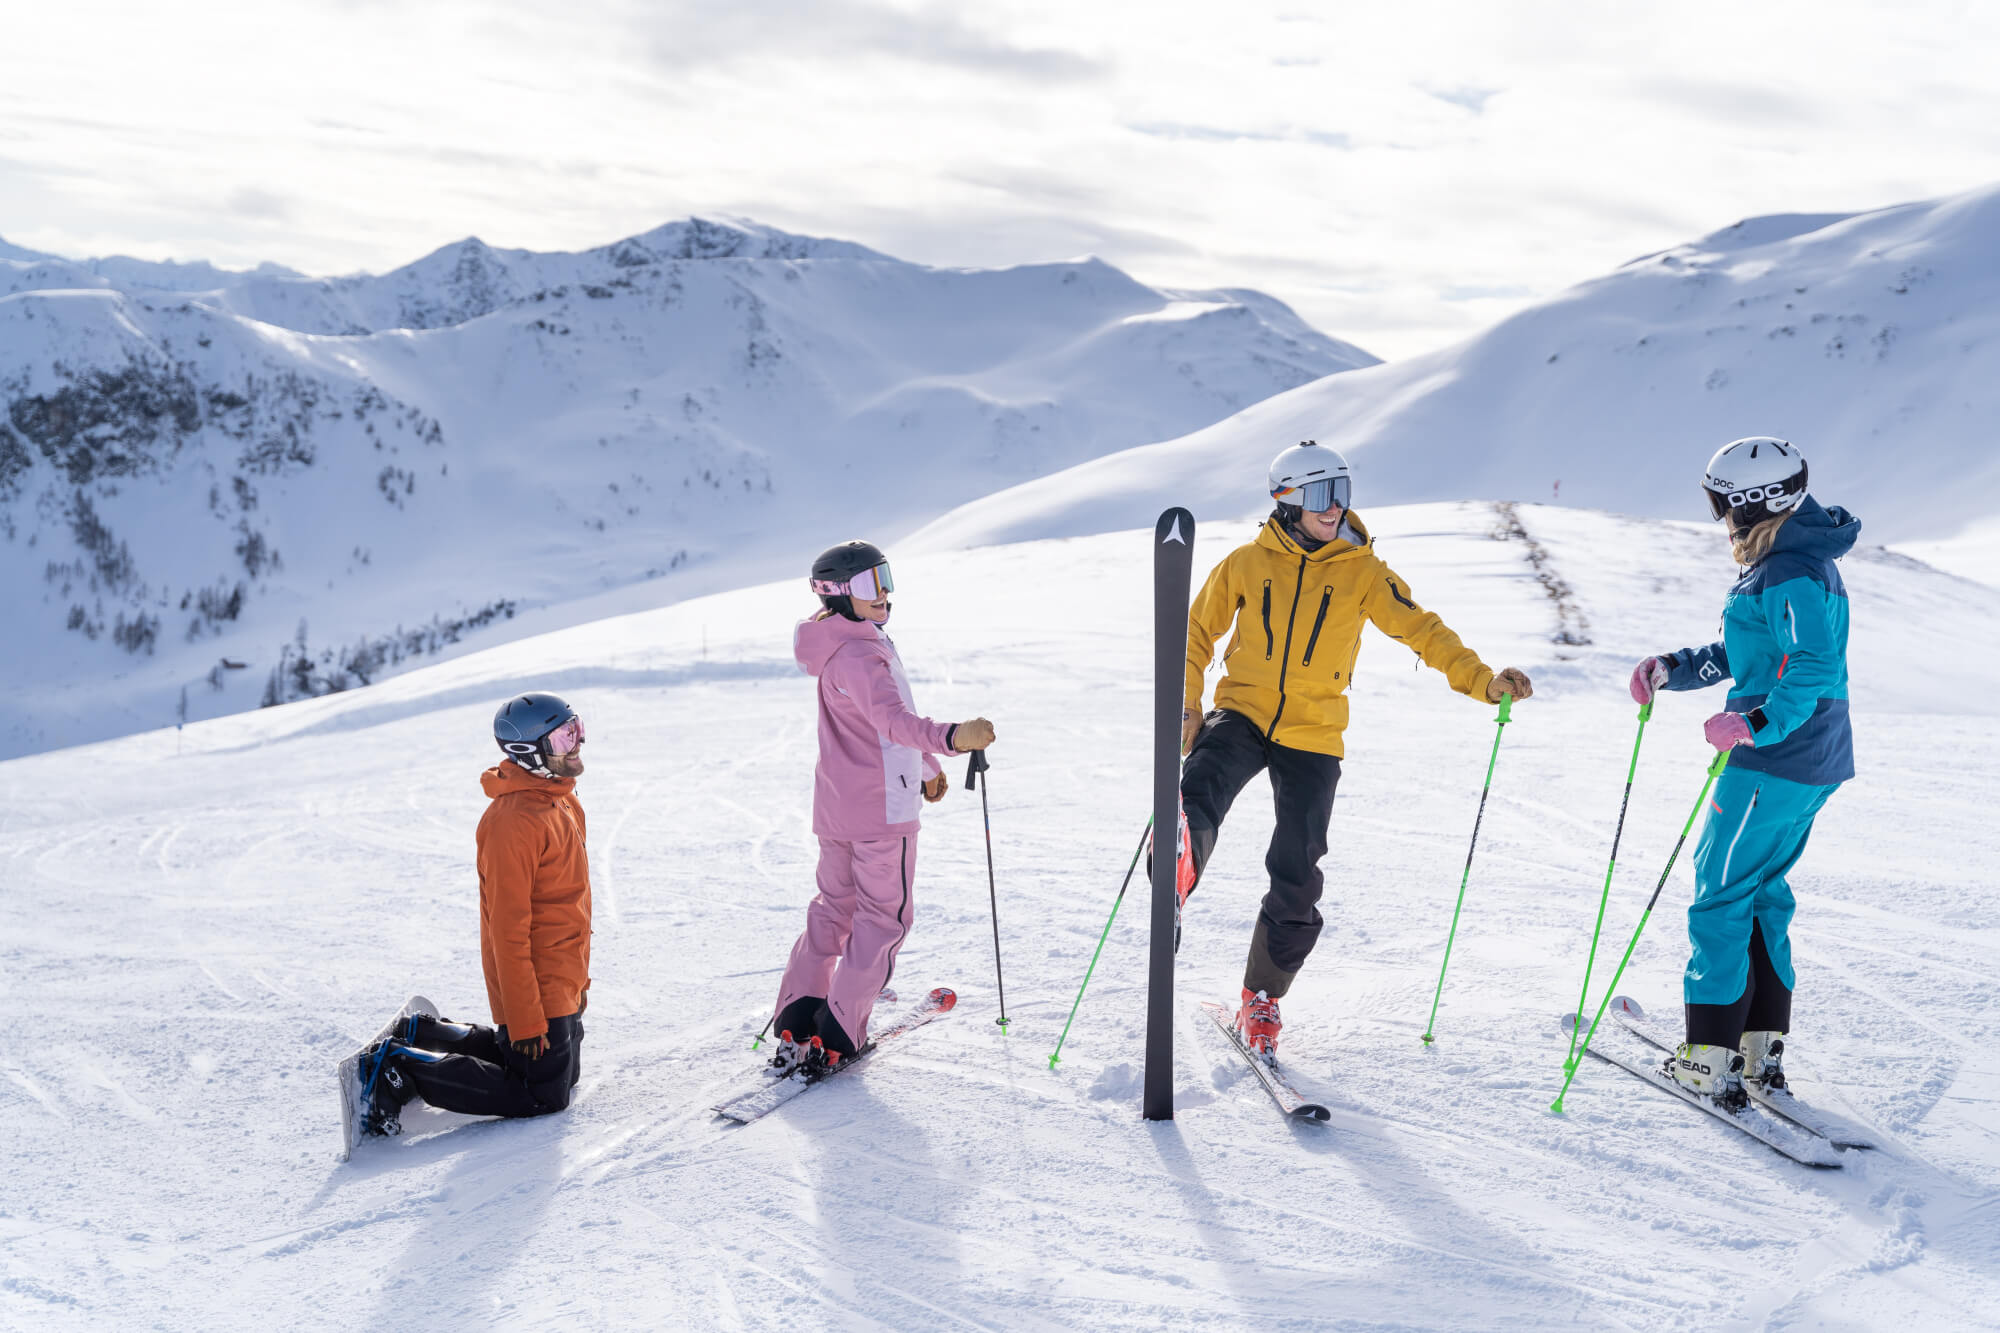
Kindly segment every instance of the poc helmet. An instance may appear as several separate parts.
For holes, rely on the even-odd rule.
[[[873,543],[853,540],[828,548],[813,561],[809,584],[824,606],[853,622],[863,618],[854,612],[852,599],[857,596],[870,602],[895,588],[886,555]]]
[[[1334,508],[1348,509],[1351,496],[1351,478],[1347,462],[1338,451],[1307,440],[1283,450],[1271,463],[1268,476],[1270,493],[1287,520],[1296,523],[1300,509],[1321,513]]]
[[[1809,475],[1803,452],[1789,442],[1766,435],[1735,440],[1718,450],[1709,461],[1702,487],[1714,520],[1728,519],[1731,534],[1740,534],[1765,519],[1794,510],[1804,499]]]
[[[496,742],[508,759],[539,777],[553,777],[547,763],[550,753],[546,745],[551,734],[578,717],[575,711],[555,694],[537,691],[514,697],[501,706],[494,718],[493,729]]]

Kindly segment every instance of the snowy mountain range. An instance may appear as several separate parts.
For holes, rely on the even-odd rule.
[[[120,258],[72,261],[0,244],[0,605],[13,631],[0,757],[364,683],[480,631],[518,633],[793,572],[804,551],[859,533],[889,541],[956,504],[1111,450],[1184,433],[1276,393],[1374,359],[1309,327],[1280,302],[1250,291],[1159,291],[1093,259],[991,271],[919,267],[850,243],[693,218],[584,253],[540,254],[461,241],[387,275],[314,279],[269,265],[249,272]]]
[[[1774,433],[1805,448],[1816,492],[1862,514],[1869,542],[1932,543],[1922,554],[1962,573],[2000,577],[2000,454],[1993,441],[2000,410],[2000,186],[1854,215],[1787,215],[1749,219],[1688,244],[1640,258],[1444,350],[1303,386],[1187,436],[1093,460],[946,515],[919,537],[922,544],[962,545],[1143,527],[1167,504],[1189,504],[1197,514],[1241,514],[1264,507],[1264,467],[1282,444],[1310,437],[1343,450],[1356,469],[1356,506],[1469,497],[1550,501],[1658,517],[1704,517],[1696,488],[1710,452],[1734,437]],[[1973,543],[1986,533],[1983,562],[1935,541],[1962,533]]]

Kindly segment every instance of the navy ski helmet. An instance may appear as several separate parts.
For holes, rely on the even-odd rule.
[[[870,602],[895,589],[887,556],[875,544],[853,539],[826,549],[814,561],[809,578],[809,585],[825,607],[852,621],[863,619],[853,610],[853,597]]]
[[[549,736],[567,724],[578,720],[577,714],[567,703],[552,693],[536,691],[511,698],[495,713],[493,728],[496,743],[512,762],[542,778],[553,776],[547,765]]]

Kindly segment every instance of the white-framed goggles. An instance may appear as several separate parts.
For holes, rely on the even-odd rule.
[[[872,602],[895,589],[889,564],[886,562],[860,572],[843,581],[809,579],[811,590],[820,596],[846,596],[862,602]]]
[[[1321,513],[1337,508],[1348,509],[1351,490],[1350,477],[1343,475],[1311,480],[1300,485],[1280,487],[1272,492],[1274,499],[1281,504],[1298,506],[1308,512]]]

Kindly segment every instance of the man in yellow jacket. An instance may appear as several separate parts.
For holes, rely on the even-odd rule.
[[[1434,614],[1418,605],[1404,581],[1377,555],[1366,529],[1351,511],[1349,466],[1338,452],[1307,441],[1279,453],[1269,472],[1276,507],[1254,541],[1233,551],[1213,570],[1190,609],[1187,653],[1181,789],[1193,872],[1181,874],[1183,900],[1198,880],[1234,798],[1255,773],[1269,769],[1277,821],[1265,863],[1270,880],[1251,942],[1237,1023],[1251,1049],[1274,1058],[1281,1022],[1278,1005],[1315,943],[1324,922],[1317,908],[1324,882],[1319,863],[1325,852],[1348,715],[1348,690],[1364,620],[1413,650],[1462,694],[1496,704],[1503,693],[1525,700],[1533,691],[1523,671],[1489,668]],[[1234,622],[1214,711],[1202,715],[1204,677],[1218,641]]]

